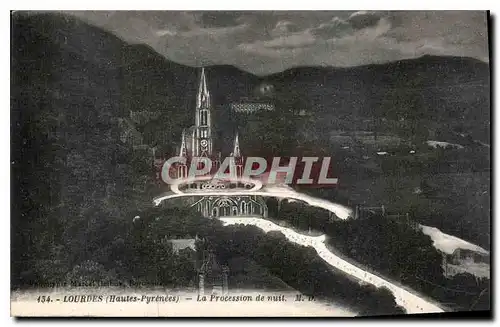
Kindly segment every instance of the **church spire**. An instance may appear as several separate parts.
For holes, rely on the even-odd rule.
[[[211,115],[211,104],[210,93],[208,89],[206,76],[204,68],[202,68],[199,87],[198,91],[195,118],[195,129],[193,137],[193,155],[197,157],[202,156],[208,157],[212,155],[212,146],[213,142],[211,130],[212,130]]]
[[[239,158],[240,156],[241,158],[241,153],[239,143],[239,137],[237,132],[236,134],[234,144],[233,153],[233,157]]]
[[[210,102],[210,95],[207,84],[206,79],[205,71],[203,67],[202,66],[202,71],[201,73],[199,87],[197,95],[197,108],[201,108],[203,106],[208,109]]]
[[[180,150],[179,156],[182,157],[186,157],[187,155],[186,137],[185,133],[185,129],[183,129],[182,134],[182,138]]]

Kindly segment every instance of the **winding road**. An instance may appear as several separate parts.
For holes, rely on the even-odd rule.
[[[437,304],[413,291],[403,288],[387,280],[373,274],[344,260],[328,250],[325,244],[326,236],[324,235],[314,237],[298,233],[291,229],[280,226],[263,218],[247,217],[223,217],[219,218],[225,225],[236,224],[253,225],[260,228],[267,233],[271,231],[278,231],[284,234],[290,241],[301,245],[313,247],[321,258],[330,265],[364,282],[379,287],[383,286],[389,289],[393,294],[397,304],[405,308],[408,314],[424,313],[445,312]],[[333,213],[341,219],[347,219],[352,215],[352,210],[342,205],[338,204],[322,199],[299,193],[292,189],[287,187],[281,186],[269,187],[265,186],[260,189],[252,191],[236,190],[204,190],[197,191],[193,190],[187,193],[183,193],[176,188],[173,191],[162,194],[154,199],[155,206],[164,201],[173,198],[199,196],[219,196],[256,195],[304,201],[312,206],[323,208]]]
[[[289,241],[300,245],[313,247],[321,258],[330,265],[364,282],[380,287],[386,287],[393,293],[396,303],[402,307],[404,307],[409,314],[425,313],[444,312],[438,305],[413,292],[406,290],[387,280],[370,273],[340,258],[328,250],[324,242],[327,239],[325,235],[314,237],[309,236],[298,233],[291,229],[280,226],[270,221],[261,218],[249,217],[223,217],[219,219],[226,225],[238,224],[251,225],[258,227],[266,232],[274,231],[278,231],[284,234]]]

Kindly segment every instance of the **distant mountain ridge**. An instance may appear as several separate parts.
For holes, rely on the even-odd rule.
[[[385,117],[389,119],[397,119],[411,115],[434,121],[465,120],[469,122],[466,129],[490,120],[490,90],[489,65],[473,58],[425,56],[419,58],[403,60],[390,63],[341,68],[333,67],[297,67],[266,76],[257,76],[229,65],[217,65],[207,67],[208,80],[215,104],[219,107],[243,97],[253,97],[260,84],[266,83],[274,87],[274,93],[267,96],[266,100],[283,102],[283,106],[300,107],[326,117],[352,115],[362,117]],[[13,25],[45,38],[61,49],[85,61],[85,65],[99,71],[98,75],[109,75],[110,83],[117,86],[120,115],[126,115],[130,111],[152,110],[168,112],[169,121],[176,123],[164,131],[180,134],[179,126],[184,126],[192,122],[192,110],[194,105],[199,69],[172,62],[156,52],[147,45],[128,44],[113,34],[72,17],[56,14],[46,13],[26,16],[21,14],[13,17]],[[483,125],[480,139],[489,143]]]

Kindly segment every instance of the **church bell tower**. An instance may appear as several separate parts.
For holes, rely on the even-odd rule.
[[[209,92],[204,68],[202,68],[196,102],[195,127],[193,134],[192,142],[193,156],[202,157],[211,157],[213,144],[212,134],[211,113],[211,97]]]

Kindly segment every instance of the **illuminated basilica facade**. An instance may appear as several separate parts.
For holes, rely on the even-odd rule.
[[[182,136],[179,152],[179,156],[186,158],[186,164],[179,164],[175,167],[177,178],[186,178],[188,174],[188,167],[189,159],[193,157],[206,157],[211,159],[213,165],[212,170],[217,170],[221,164],[221,152],[214,156],[214,142],[212,126],[212,111],[211,96],[208,88],[206,74],[204,68],[202,68],[196,101],[195,116],[195,125],[191,127],[188,131],[184,130]],[[225,216],[252,216],[267,217],[268,213],[268,209],[264,200],[261,196],[251,195],[241,195],[225,196],[204,196],[192,205],[206,217],[211,218],[217,218]],[[232,177],[241,177],[243,170],[243,158],[240,148],[238,134],[236,134],[234,139],[233,150],[229,157],[231,157],[230,164],[235,165],[228,170],[233,172],[237,175]],[[193,186],[197,188],[201,185],[197,184]]]

